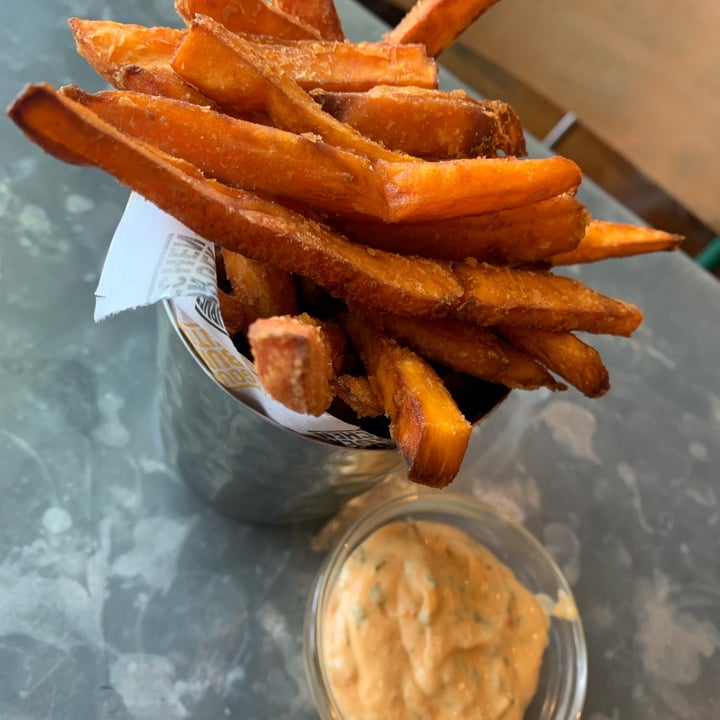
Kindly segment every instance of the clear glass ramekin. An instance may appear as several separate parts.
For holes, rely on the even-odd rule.
[[[317,709],[322,720],[342,720],[343,716],[330,691],[323,659],[320,652],[325,610],[331,590],[345,561],[368,536],[383,525],[407,518],[445,523],[459,528],[486,547],[502,562],[510,567],[520,582],[532,592],[565,608],[575,609],[575,605],[571,590],[564,576],[543,546],[522,526],[491,507],[469,496],[445,492],[422,492],[385,501],[367,512],[350,528],[328,555],[319,572],[310,594],[305,617],[304,644],[306,674]],[[585,697],[587,674],[587,655],[582,623],[577,613],[569,612],[569,618],[551,616],[548,645],[543,656],[539,684],[533,700],[524,714],[524,720],[576,720],[580,717]]]

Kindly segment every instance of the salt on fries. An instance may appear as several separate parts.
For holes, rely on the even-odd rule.
[[[676,248],[683,239],[657,230],[595,220],[574,196],[582,176],[576,165],[562,156],[527,160],[521,124],[511,106],[495,101],[476,101],[460,91],[438,91],[435,57],[495,0],[424,0],[379,43],[347,43],[333,1],[175,0],[186,28],[154,28],[103,21],[70,19],[78,51],[116,89],[91,95],[72,85],[58,90],[42,83],[25,88],[7,112],[31,140],[62,161],[101,168],[218,246],[218,290],[221,312],[235,341],[253,355],[261,381],[272,396],[296,411],[315,414],[354,411],[357,418],[387,415],[392,437],[407,460],[410,479],[441,488],[459,471],[472,427],[450,391],[465,379],[520,389],[565,389],[565,381],[592,398],[608,391],[609,375],[597,351],[575,335],[575,331],[630,335],[643,320],[639,309],[551,271],[556,266]]]
[[[334,382],[342,366],[345,347],[345,337],[337,324],[320,321],[304,313],[297,316],[258,317],[249,328],[247,334],[258,375],[264,387],[271,396],[297,412],[319,415],[328,410],[335,396]]]

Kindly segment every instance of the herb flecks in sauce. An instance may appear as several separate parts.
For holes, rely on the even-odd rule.
[[[491,553],[460,530],[437,523],[417,521],[393,523],[373,533],[352,556],[342,582],[331,591],[321,644],[329,680],[337,701],[348,717],[361,717],[365,720],[443,720],[454,717],[481,717],[488,720],[520,720],[536,688],[542,655],[547,641],[548,620],[539,603]]]

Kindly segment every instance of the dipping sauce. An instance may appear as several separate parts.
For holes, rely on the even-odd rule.
[[[483,720],[520,720],[537,687],[542,656],[548,641],[548,618],[537,600],[492,553],[455,527],[439,523],[408,520],[385,525],[367,538],[346,561],[330,594],[320,642],[329,686],[345,720],[435,720],[477,718]]]

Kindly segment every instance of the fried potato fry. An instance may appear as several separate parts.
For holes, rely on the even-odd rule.
[[[261,0],[175,0],[175,8],[179,15],[189,25],[197,14],[208,16],[224,24],[230,31],[264,35],[292,40],[297,39],[320,39],[320,34],[318,30],[294,17],[289,16],[281,10]]]
[[[249,325],[254,319],[249,315],[246,305],[231,294],[219,288],[217,290],[219,308],[226,330],[231,338],[239,333],[245,333]]]
[[[660,251],[674,251],[680,246],[684,237],[651,228],[620,223],[602,221],[593,219],[588,226],[586,232],[576,249],[553,255],[551,261],[554,266],[594,262],[606,259],[623,257]]]
[[[328,409],[335,395],[334,383],[338,369],[341,365],[345,342],[343,333],[338,326],[320,322],[305,314],[296,317],[278,316],[258,319],[250,325],[247,335],[257,372],[263,386],[270,396],[296,412],[319,416]]]
[[[331,92],[323,90],[313,90],[310,95],[325,111],[372,139],[391,149],[428,159],[445,159],[484,156],[492,157],[502,153],[509,156],[521,156],[526,154],[524,134],[518,116],[510,106],[500,101],[476,101],[462,91],[447,92],[434,89],[388,86],[375,86],[366,92]]]
[[[565,389],[564,385],[560,384],[539,364],[504,341],[491,329],[474,326],[452,319],[433,320],[405,317],[384,313],[364,313],[365,317],[382,332],[414,350],[423,356],[456,371],[516,389],[534,390],[540,387],[547,387],[553,390]]]
[[[315,132],[330,144],[367,155],[375,161],[375,168],[385,189],[389,210],[388,221],[436,219],[479,213],[527,204],[575,189],[581,181],[580,169],[573,162],[561,157],[520,160],[508,158],[453,160],[434,163],[403,159],[408,157],[389,151],[322,111],[292,79],[273,68],[244,37],[234,36],[221,26],[206,18],[196,18],[189,35],[176,54],[173,66],[178,73],[234,114],[261,108],[266,110],[276,125],[296,133]],[[223,79],[221,69],[231,70],[235,79],[228,83]],[[438,186],[444,188],[442,195],[437,192]],[[218,42],[204,42],[208,37]]]
[[[568,387],[555,379],[545,367],[521,350],[499,338],[501,348],[508,360],[508,365],[496,382],[512,389],[525,390],[534,390],[544,387],[554,391],[565,391]]]
[[[573,193],[581,181],[581,171],[574,162],[559,156],[538,159],[478,158],[429,162],[388,162],[379,159],[375,161],[375,167],[382,179],[389,208],[388,220],[392,222],[441,220],[498,211],[531,204],[568,192]]]
[[[360,43],[321,41],[299,41],[288,43],[232,33],[221,24],[206,16],[196,16],[190,27],[189,36],[184,39],[174,66],[179,74],[181,65],[187,78],[188,69],[201,76],[203,83],[212,82],[213,87],[222,87],[224,92],[240,99],[247,91],[247,74],[235,67],[240,56],[245,56],[250,48],[258,64],[272,68],[272,73],[289,76],[304,90],[319,89],[346,91],[362,91],[379,84],[436,87],[438,70],[435,61],[427,57],[422,45],[406,45],[395,47],[380,43]],[[208,77],[212,65],[219,74],[217,78]]]
[[[382,189],[371,164],[367,159],[304,136],[230,117],[203,107],[164,98],[118,91],[89,94],[73,86],[60,89],[63,94],[90,109],[105,121],[127,134],[195,165],[207,175],[228,184],[308,206],[322,212],[354,214],[360,213],[384,218],[387,208]],[[198,136],[204,139],[198,144]]]
[[[358,375],[340,374],[335,380],[334,384],[336,397],[343,401],[359,418],[373,418],[383,415],[383,408],[366,375]]]
[[[156,68],[144,67],[136,65],[128,65],[119,68],[112,76],[111,85],[118,89],[176,99],[202,106],[212,107],[216,104],[179,78],[169,66],[167,71]]]
[[[472,426],[462,414],[441,380],[428,363],[415,353],[376,331],[356,316],[349,316],[344,325],[367,370],[369,381],[379,398],[390,421],[390,433],[408,464],[408,476],[411,480],[436,487],[444,487],[457,475],[470,437]]]
[[[495,264],[530,264],[545,261],[559,253],[573,250],[584,236],[589,217],[584,205],[568,194],[531,204],[498,212],[434,221],[389,224],[370,220],[335,218],[332,224],[354,241],[387,251],[457,261],[473,258]]]
[[[579,330],[592,333],[604,333],[618,335],[630,335],[642,323],[643,315],[637,307],[594,291],[577,280],[540,271],[493,266],[485,263],[456,264],[453,271],[463,284],[465,294],[455,313],[461,319],[483,325],[504,325],[539,328],[557,331]]]
[[[430,56],[436,56],[449,47],[456,38],[476,19],[499,0],[419,0],[408,12],[398,25],[383,37],[387,42],[398,44],[413,42],[424,43]]]
[[[289,273],[274,266],[252,260],[240,254],[221,249],[220,256],[226,279],[231,287],[231,293],[220,300],[221,312],[227,324],[226,312],[230,316],[234,332],[246,332],[250,324],[257,319],[280,315],[294,315],[298,310],[293,277]]]
[[[404,157],[387,149],[324,112],[294,80],[272,67],[253,45],[240,36],[235,36],[220,25],[206,18],[196,18],[189,34],[178,50],[173,61],[173,67],[177,73],[213,99],[229,114],[242,116],[250,111],[264,110],[276,127],[297,133],[310,133],[318,135],[327,143],[375,158],[394,160]]]
[[[341,41],[345,39],[340,18],[338,14],[333,0],[273,0],[273,6],[288,15],[317,30],[321,38],[329,40]]]
[[[317,222],[273,202],[242,190],[232,189],[206,178],[191,164],[181,161],[123,134],[82,106],[42,83],[27,87],[8,110],[9,115],[28,137],[52,154],[60,150],[80,158],[112,175],[210,241],[252,258],[310,278],[334,296],[350,303],[363,302],[363,306],[378,309],[396,307],[411,315],[430,316],[448,314],[462,297],[462,286],[450,267],[435,261],[390,254],[353,244]]]
[[[43,84],[28,87],[11,108],[10,116],[32,139],[50,152],[60,147],[105,170],[208,239],[257,260],[310,277],[329,292],[345,301],[377,309],[396,308],[406,314],[426,317],[454,315],[481,325],[505,324],[563,330],[630,334],[643,319],[639,310],[631,305],[602,295],[574,280],[534,271],[458,264],[454,269],[429,259],[410,258],[357,246],[302,215],[241,190],[232,190],[202,177],[192,165],[174,159],[124,135],[86,109]]]
[[[399,162],[404,156],[391,152],[323,112],[295,82],[271,66],[244,37],[234,36],[221,26],[206,18],[196,18],[189,34],[178,50],[172,65],[178,73],[224,107],[239,114],[260,107],[267,111],[276,125],[297,133],[316,132],[328,143],[367,155],[375,160],[390,207],[387,219],[392,222],[410,218],[417,220],[453,217],[528,204],[576,188],[581,180],[580,170],[573,162],[561,157],[521,160],[506,158],[458,160],[434,163],[414,161]],[[221,74],[225,68],[233,77],[228,82]],[[437,193],[438,186],[446,188],[442,194]]]
[[[422,45],[408,45],[398,49],[377,43],[341,43],[329,41],[309,40],[287,43],[274,38],[246,35],[244,40],[278,70],[291,76],[304,88],[323,88],[343,90],[365,89],[379,83],[398,84],[415,84],[434,88],[437,84],[437,66],[425,53]],[[144,89],[140,84],[153,82],[169,97],[177,97],[208,105],[208,99],[178,77],[171,67],[172,58],[180,45],[187,37],[189,31],[162,27],[146,27],[133,24],[72,18],[69,23],[78,51],[102,77],[115,86],[125,89]],[[221,25],[208,17],[200,16],[197,21]],[[235,33],[228,31],[227,37],[236,37]]]
[[[362,314],[365,318],[380,331],[414,350],[428,359],[438,362],[454,370],[492,381],[500,377],[508,364],[507,358],[500,347],[500,342],[496,335],[488,329],[470,325],[454,320],[429,320],[376,312]]]
[[[378,85],[403,86],[416,86],[422,88],[436,88],[438,81],[438,70],[436,62],[428,57],[422,45],[411,44],[395,47],[380,43],[363,42],[359,43],[328,41],[301,41],[290,44],[257,41],[258,48],[267,61],[294,79],[303,89],[310,90],[318,88],[339,91],[363,91]]]
[[[508,341],[542,363],[551,370],[562,377],[588,397],[596,398],[605,394],[610,388],[608,372],[598,352],[593,348],[570,333],[558,333],[535,329],[502,327],[498,330]]]
[[[179,77],[171,67],[170,62],[177,48],[186,35],[186,31],[162,27],[147,27],[108,21],[86,20],[72,17],[68,23],[75,40],[78,53],[109,83],[115,87],[180,99],[202,105],[213,105],[212,101]]]
[[[325,211],[355,214],[361,213],[388,220],[406,217],[428,216],[431,211],[437,216],[448,211],[459,212],[468,207],[485,209],[489,203],[509,202],[513,197],[510,189],[501,201],[493,193],[487,198],[482,187],[484,178],[507,177],[506,188],[522,182],[523,177],[539,162],[544,169],[546,161],[501,161],[499,169],[488,165],[492,160],[462,160],[439,163],[397,163],[401,169],[417,164],[418,172],[402,172],[398,182],[388,187],[384,182],[389,166],[381,161],[371,164],[365,159],[308,138],[236,119],[190,104],[151,96],[110,93],[88,94],[69,86],[61,92],[95,112],[116,127],[173,155],[189,161],[207,174],[232,185],[302,202]],[[434,204],[437,186],[430,181],[442,182],[444,177],[446,202],[441,208]],[[201,144],[197,142],[198,132],[207,140]],[[428,179],[427,165],[433,169]],[[349,192],[353,185],[356,193]]]
[[[389,418],[392,438],[408,462],[410,480],[442,488],[458,474],[472,425],[513,389],[567,389],[553,373],[593,398],[609,389],[608,373],[597,351],[573,335],[574,331],[630,335],[643,319],[639,309],[551,271],[553,266],[676,248],[683,238],[647,228],[592,220],[575,195],[582,178],[579,168],[567,158],[517,159],[525,153],[523,129],[512,107],[498,101],[475,101],[462,92],[438,91],[436,55],[496,0],[420,0],[382,43],[346,43],[333,0],[174,0],[188,30],[70,19],[79,53],[118,91],[88,94],[73,86],[57,91],[47,85],[29,86],[7,112],[27,137],[63,161],[102,169],[217,246],[219,308],[240,352],[253,353],[260,377],[271,396],[298,412],[319,415],[329,410],[340,419],[375,418],[361,424],[366,431],[385,435]],[[357,354],[347,353],[340,318]],[[367,375],[358,374],[361,359]]]
[[[187,31],[165,27],[150,27],[134,24],[127,24],[111,21],[81,19],[74,17],[67,21],[75,41],[78,53],[107,81],[111,82],[114,73],[123,66],[138,64],[148,67],[166,67],[182,41],[187,36]]]

